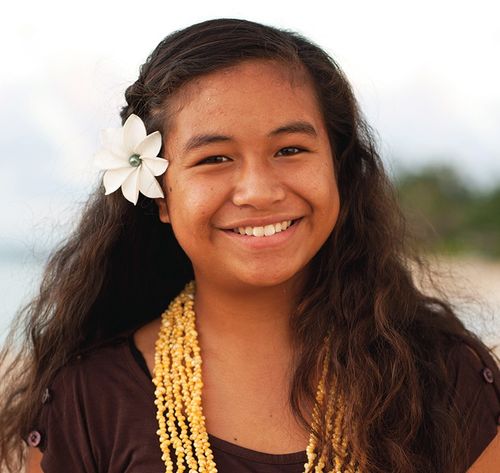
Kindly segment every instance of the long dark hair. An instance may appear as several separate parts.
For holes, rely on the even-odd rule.
[[[392,187],[385,173],[370,130],[360,112],[348,82],[334,60],[320,48],[298,34],[243,20],[221,19],[201,22],[165,37],[141,67],[137,81],[127,88],[121,116],[123,123],[132,112],[144,119],[148,132],[159,130],[168,134],[169,99],[191,79],[251,59],[277,60],[285,67],[300,67],[310,76],[321,107],[333,152],[341,205],[339,218],[334,230],[311,263],[312,270],[290,321],[295,337],[297,362],[290,390],[290,402],[296,416],[305,427],[310,428],[301,406],[315,398],[314,376],[322,362],[324,333],[330,333],[328,378],[341,380],[340,388],[345,404],[344,431],[353,455],[365,472],[457,472],[465,470],[464,448],[467,440],[457,412],[446,403],[451,383],[446,368],[446,354],[457,339],[481,344],[475,335],[467,331],[445,300],[425,295],[415,286],[410,269],[410,254],[405,245],[405,228]],[[77,354],[110,340],[116,334],[138,327],[159,316],[169,302],[193,276],[191,264],[176,241],[169,225],[161,224],[154,201],[141,195],[136,206],[129,204],[118,191],[107,197],[99,186],[86,204],[77,228],[50,257],[38,295],[19,314],[18,323],[23,329],[24,340],[18,351],[13,350],[14,328],[2,353],[4,376],[0,420],[0,462],[15,472],[24,458],[22,438],[38,415],[42,391],[58,370]],[[325,434],[326,424],[323,405],[317,434],[331,464],[333,452]]]

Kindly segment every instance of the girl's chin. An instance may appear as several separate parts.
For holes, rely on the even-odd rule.
[[[242,290],[246,288],[259,289],[270,288],[292,283],[294,281],[299,279],[302,272],[286,271],[279,272],[267,270],[258,269],[253,272],[245,272],[244,274],[240,271],[232,277],[228,277],[227,285],[235,288],[239,286]]]

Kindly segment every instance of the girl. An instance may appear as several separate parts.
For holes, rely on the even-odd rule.
[[[274,472],[463,472],[468,469],[494,472],[492,460],[498,452],[499,370],[487,347],[463,326],[446,301],[423,294],[413,283],[401,216],[369,130],[358,109],[349,84],[334,61],[322,49],[296,34],[246,21],[223,19],[203,22],[172,34],[160,43],[141,68],[138,80],[128,88],[122,113],[123,129],[105,131],[97,161],[104,171],[104,191],[99,186],[83,211],[77,229],[50,259],[38,296],[26,310],[26,343],[5,371],[0,423],[2,463],[11,471],[19,471],[24,460],[27,472]]]

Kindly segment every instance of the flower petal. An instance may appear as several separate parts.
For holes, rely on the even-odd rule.
[[[145,126],[142,120],[135,114],[131,114],[126,121],[123,127],[123,131],[124,143],[127,151],[130,155],[136,153],[136,149],[139,144],[145,139],[147,134]]]
[[[107,171],[104,175],[103,182],[106,190],[105,195],[108,195],[113,192],[117,190],[127,179],[130,175],[137,168],[129,167],[127,168],[111,169]]]
[[[127,159],[118,156],[107,149],[102,149],[94,154],[94,165],[103,170],[131,167]]]
[[[140,155],[144,155],[150,157],[157,157],[162,145],[162,140],[161,135],[159,131],[155,131],[147,136],[135,149],[135,152]]]
[[[155,177],[154,177],[146,166],[141,166],[139,173],[139,188],[140,192],[146,196],[151,198],[164,197],[161,187]]]
[[[137,203],[139,191],[138,181],[139,175],[139,171],[142,166],[137,167],[133,169],[132,173],[129,175],[123,183],[121,188],[122,192],[126,199],[133,203],[134,205]]]
[[[114,128],[109,128],[101,130],[101,141],[103,148],[110,150],[114,154],[118,156],[122,156],[125,158],[129,158],[129,153],[125,146],[124,141],[123,129],[121,128],[118,129]]]
[[[142,157],[143,163],[154,176],[158,176],[164,173],[168,167],[169,161],[162,158],[158,158]]]

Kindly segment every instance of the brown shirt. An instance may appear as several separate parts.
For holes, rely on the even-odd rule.
[[[29,444],[36,446],[43,452],[42,468],[45,473],[73,472],[78,473],[152,473],[165,471],[156,433],[157,425],[154,401],[154,385],[143,357],[134,344],[131,332],[118,337],[111,343],[79,358],[60,371],[43,396],[43,406],[39,422],[27,438]],[[470,413],[470,424],[474,432],[468,453],[470,466],[494,437],[500,420],[500,373],[496,364],[487,352],[478,350],[479,358],[462,342],[450,352],[449,365],[455,374],[456,397],[464,413]],[[305,451],[279,455],[257,452],[209,435],[209,439],[219,473],[302,473],[306,459]],[[171,457],[175,463],[175,456],[172,451]]]

